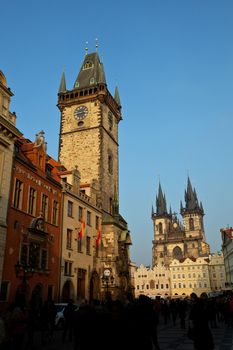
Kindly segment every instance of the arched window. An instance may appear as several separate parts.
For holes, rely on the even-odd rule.
[[[109,149],[108,156],[108,170],[109,174],[113,174],[113,156],[111,151]]]
[[[189,221],[189,230],[192,231],[194,230],[194,222],[193,218],[190,218]]]
[[[91,61],[87,61],[83,66],[83,70],[88,69],[93,67],[93,63]]]
[[[152,279],[150,282],[150,289],[155,289],[155,283]]]
[[[176,246],[173,250],[173,258],[178,259],[178,260],[182,258],[183,258],[183,254],[181,248],[178,246]]]
[[[160,234],[164,233],[163,232],[163,226],[161,222],[160,222],[158,226],[159,235]]]

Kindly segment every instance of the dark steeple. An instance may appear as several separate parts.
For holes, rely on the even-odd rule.
[[[118,88],[116,85],[114,98],[117,103],[120,108],[121,106],[121,104],[119,94]]]
[[[63,71],[62,75],[59,89],[59,93],[64,92],[66,92],[66,86],[65,75]]]
[[[101,63],[97,52],[93,52],[95,53],[86,54],[81,68],[77,78],[74,85],[74,88],[87,88],[100,83],[105,84],[106,84],[106,82],[103,64]]]
[[[161,185],[159,182],[158,196],[156,196],[156,214],[159,215],[164,216],[162,215],[167,215],[167,210],[165,194],[163,194],[161,186]]]
[[[188,176],[187,189],[186,191],[185,189],[185,208],[183,208],[181,206],[181,212],[183,209],[186,211],[191,211],[196,210],[201,211],[199,210],[203,211],[203,209],[199,204],[195,188],[193,189],[189,178]]]

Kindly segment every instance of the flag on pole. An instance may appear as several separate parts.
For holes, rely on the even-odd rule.
[[[101,238],[100,227],[98,224],[98,227],[96,239],[96,245],[99,246],[100,244]]]
[[[85,223],[84,212],[84,208],[83,210],[81,222],[81,227],[78,233],[78,238],[81,239],[83,238],[85,231]]]

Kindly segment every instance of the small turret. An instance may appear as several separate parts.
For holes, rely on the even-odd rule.
[[[159,182],[158,196],[156,196],[156,214],[160,216],[163,216],[168,214],[167,211],[166,201],[165,194],[163,194],[161,186],[161,185]]]
[[[114,98],[117,103],[120,108],[121,106],[121,104],[119,94],[118,88],[116,85],[115,91]]]
[[[62,75],[59,89],[59,93],[66,92],[66,86],[65,75],[63,71]]]

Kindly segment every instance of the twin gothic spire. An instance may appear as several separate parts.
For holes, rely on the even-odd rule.
[[[189,177],[188,176],[187,186],[184,197],[185,199],[185,205],[184,207],[181,200],[180,209],[181,214],[198,211],[202,214],[204,214],[204,209],[203,211],[202,203],[198,201],[196,190],[192,188],[192,185]],[[161,186],[159,182],[158,194],[156,197],[156,215],[160,216],[164,216],[168,215],[167,209],[165,193],[163,193]],[[154,214],[154,211],[152,206],[152,214]],[[169,215],[172,215],[171,210],[170,208],[170,213]]]

